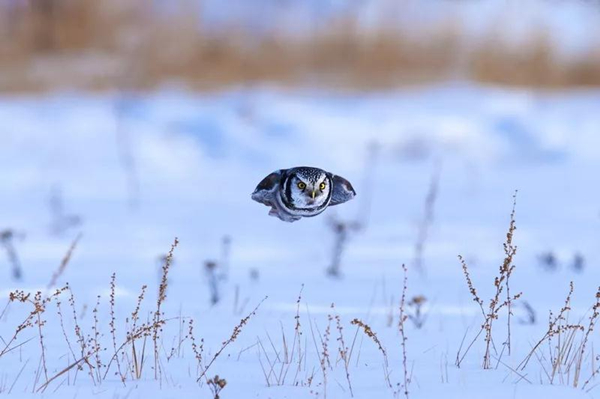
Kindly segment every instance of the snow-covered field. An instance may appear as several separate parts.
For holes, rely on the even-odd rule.
[[[214,397],[203,373],[227,379],[221,398],[350,398],[367,398],[404,397],[404,363],[398,323],[404,264],[409,268],[406,302],[424,295],[424,326],[414,324],[414,306],[405,305],[406,360],[410,398],[555,398],[600,396],[595,379],[582,388],[598,364],[598,331],[587,331],[599,281],[600,180],[600,91],[534,92],[456,84],[373,94],[329,94],[316,91],[284,91],[266,87],[238,89],[209,94],[193,94],[172,87],[150,94],[105,95],[72,93],[0,97],[0,231],[10,229],[12,236],[4,239],[0,261],[0,292],[4,302],[17,289],[49,296],[48,286],[76,235],[83,233],[54,289],[69,283],[74,295],[74,309],[86,349],[83,358],[67,290],[52,300],[11,343],[16,329],[34,308],[30,302],[0,303],[0,392],[17,396],[125,398],[171,397]],[[249,200],[255,185],[272,170],[299,165],[318,166],[348,178],[355,186],[358,197],[315,218],[287,224],[267,215],[268,208]],[[511,350],[508,354],[506,307],[494,321],[490,371],[482,369],[486,334],[480,335],[457,368],[455,361],[463,340],[461,357],[484,321],[481,311],[470,295],[457,254],[465,256],[475,287],[487,306],[502,262],[514,191],[518,189],[514,241],[518,248],[509,288],[524,295],[512,304]],[[148,286],[137,325],[154,319],[161,261],[177,236],[179,240],[168,276],[167,297],[161,307],[166,323],[158,338],[158,370],[155,362],[153,330],[135,340],[135,353],[127,336],[142,284]],[[584,332],[566,329],[539,348],[524,369],[518,366],[548,330],[548,311],[558,315],[573,280],[575,287],[567,323],[584,325]],[[342,258],[342,278],[327,277],[336,238],[330,223],[332,219],[363,222],[363,230],[350,232]],[[220,301],[211,307],[210,277],[204,264],[214,259]],[[14,249],[23,268],[22,281],[13,281],[6,243]],[[424,274],[415,270],[415,247],[424,228],[428,231],[423,250]],[[115,346],[126,343],[115,359],[110,314],[111,276],[114,272]],[[236,338],[210,363],[237,324],[260,304]],[[426,219],[426,199],[436,173],[440,174],[431,219]],[[368,324],[381,342],[381,348],[354,324],[353,318]],[[202,343],[202,361],[198,363],[188,332],[192,318],[197,351]],[[347,363],[341,357],[336,314],[343,332]],[[526,303],[535,314],[535,323],[530,322]],[[62,319],[57,312],[56,299],[61,301]],[[223,248],[224,237],[229,237],[229,251]],[[544,268],[539,257],[551,258]],[[37,316],[44,322],[40,333]]]

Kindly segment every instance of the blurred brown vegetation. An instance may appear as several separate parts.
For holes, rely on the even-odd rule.
[[[560,57],[547,34],[543,31],[518,47],[505,45],[493,32],[475,42],[467,41],[460,24],[451,21],[431,27],[421,27],[418,34],[409,34],[388,24],[368,33],[360,29],[357,16],[344,14],[314,28],[309,34],[293,35],[277,29],[257,35],[237,26],[222,26],[218,29],[203,28],[197,6],[183,3],[169,13],[158,12],[144,0],[15,0],[13,5],[0,8],[0,91],[34,91],[64,88],[93,90],[114,89],[148,89],[170,80],[180,80],[193,89],[210,89],[228,85],[267,81],[285,85],[306,85],[331,88],[358,89],[383,89],[413,83],[450,79],[469,79],[488,83],[548,87],[600,85],[600,50],[587,52],[584,56],[566,60]]]

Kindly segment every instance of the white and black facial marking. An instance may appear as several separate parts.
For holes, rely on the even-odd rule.
[[[281,198],[282,204],[288,212],[294,215],[300,215],[308,217],[317,215],[324,211],[330,203],[332,195],[332,180],[326,172],[320,169],[305,167],[290,169],[282,181],[281,192]]]

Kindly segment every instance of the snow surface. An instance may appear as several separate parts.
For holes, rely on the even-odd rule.
[[[105,360],[112,355],[108,308],[110,275],[117,272],[116,311],[118,340],[125,339],[124,320],[132,313],[141,285],[149,284],[143,317],[155,309],[159,260],[179,237],[164,312],[170,320],[162,335],[165,353],[179,340],[178,317],[194,318],[196,339],[205,338],[205,360],[212,357],[242,317],[268,296],[240,334],[211,367],[209,374],[228,379],[222,398],[350,398],[343,364],[337,360],[338,333],[333,320],[329,345],[332,365],[325,388],[319,358],[329,314],[341,316],[348,347],[357,330],[349,322],[356,317],[371,325],[387,351],[392,389],[385,384],[382,355],[371,340],[359,333],[349,372],[355,398],[392,398],[402,380],[402,354],[397,326],[403,262],[409,267],[408,296],[425,295],[428,318],[422,330],[406,321],[410,398],[597,397],[594,381],[583,390],[570,387],[566,375],[550,385],[541,362],[534,359],[524,371],[513,371],[547,329],[548,310],[560,310],[572,279],[575,285],[570,321],[586,323],[598,284],[599,235],[600,97],[599,91],[535,92],[456,84],[370,94],[331,94],[314,91],[284,91],[261,86],[199,95],[168,87],[155,93],[110,95],[67,93],[38,96],[5,96],[0,99],[0,229],[12,229],[18,234],[13,243],[24,267],[24,281],[12,282],[5,254],[0,259],[0,292],[4,298],[15,289],[44,290],[78,231],[84,234],[57,286],[71,284],[85,331],[90,331],[96,296],[101,294],[100,323]],[[353,202],[328,210],[320,217],[287,224],[267,215],[268,208],[249,200],[256,183],[273,170],[302,164],[322,167],[350,179],[359,195]],[[500,351],[506,336],[506,319],[498,320],[494,337],[501,363],[493,359],[493,370],[482,370],[483,341],[477,341],[459,369],[453,363],[465,333],[469,343],[483,321],[480,311],[469,295],[457,255],[465,255],[479,294],[486,300],[492,293],[494,277],[504,257],[503,248],[514,190],[518,189],[516,266],[510,285],[536,310],[537,323],[523,324],[527,311],[517,304],[512,327],[512,355]],[[155,381],[150,349],[143,379],[120,382],[113,367],[103,383],[94,385],[85,371],[72,371],[53,381],[42,396],[87,398],[212,397],[206,383],[197,384],[196,360],[186,339],[180,352],[169,360],[163,355],[161,381]],[[0,358],[0,392],[19,397],[32,397],[41,354],[36,328],[25,329],[16,344],[24,344]],[[288,345],[293,341],[297,298],[303,284],[300,318],[306,358],[297,377],[293,365],[284,385],[268,387],[262,368],[282,354],[282,330]],[[439,194],[424,254],[426,276],[413,271],[414,246],[435,165],[441,165]],[[53,304],[47,307],[44,339],[50,378],[72,362]],[[351,234],[342,262],[343,279],[327,278],[334,238],[328,223],[333,215],[343,219],[369,221],[365,230]],[[212,307],[203,261],[220,258],[222,237],[231,236],[230,278],[220,282],[222,301]],[[83,224],[52,235],[49,199],[60,188],[65,213],[80,216]],[[31,307],[13,302],[0,320],[0,336],[7,341]],[[559,266],[557,272],[544,272],[537,258],[547,251],[555,252]],[[131,190],[127,169],[123,167],[123,151],[129,151],[140,193]],[[576,274],[569,266],[577,252],[585,258],[585,271]],[[589,378],[594,355],[586,354],[581,380]],[[373,144],[377,142],[376,163],[366,162]],[[64,320],[73,341],[72,319]],[[599,340],[594,331],[591,346]]]

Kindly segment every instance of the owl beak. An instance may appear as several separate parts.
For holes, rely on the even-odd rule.
[[[312,198],[314,201],[316,193],[316,192],[314,189],[312,192]]]

